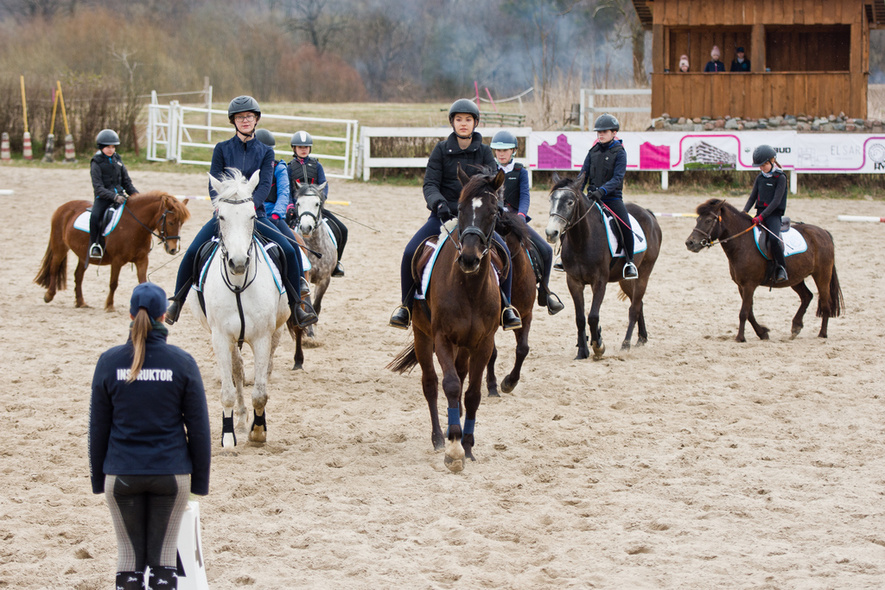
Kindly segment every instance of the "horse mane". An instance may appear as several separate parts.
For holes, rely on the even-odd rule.
[[[504,236],[511,234],[523,245],[527,245],[530,239],[526,224],[518,218],[518,214],[511,211],[504,211],[498,215],[498,219],[496,225],[496,231]]]
[[[222,185],[222,190],[218,191],[218,195],[215,201],[224,201],[239,200],[236,199],[240,184],[247,183],[245,177],[239,169],[228,167],[219,179]]]
[[[132,199],[136,201],[143,199],[146,200],[152,200],[156,199],[160,200],[163,207],[176,213],[182,223],[188,220],[191,214],[189,209],[184,202],[178,199],[174,196],[165,191],[159,190],[153,190],[139,193]]]
[[[464,186],[459,197],[459,204],[469,199],[474,198],[474,194],[479,191],[479,185],[488,184],[492,183],[497,173],[497,169],[493,171],[490,167],[481,168],[481,172],[470,177],[469,181]]]
[[[711,215],[713,214],[718,215],[718,212],[724,207],[728,207],[736,212],[735,208],[729,204],[723,199],[712,198],[698,206],[696,211],[699,216]]]

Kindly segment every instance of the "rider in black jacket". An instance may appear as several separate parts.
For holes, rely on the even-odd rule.
[[[479,109],[473,101],[459,98],[449,109],[449,120],[454,132],[436,145],[430,156],[425,174],[423,191],[427,207],[431,212],[426,223],[420,228],[407,245],[401,263],[402,304],[396,308],[389,321],[390,326],[407,330],[411,323],[411,310],[416,288],[411,271],[411,262],[418,247],[426,238],[439,234],[440,226],[450,219],[457,217],[458,202],[462,186],[458,176],[458,167],[470,177],[485,170],[497,168],[491,149],[482,142],[482,136],[475,131],[480,119]],[[510,304],[510,291],[512,283],[512,265],[508,265],[510,270],[501,285],[502,295],[502,325],[505,330],[519,329],[522,325],[518,312]],[[502,237],[494,231],[492,238],[510,254]]]
[[[128,196],[133,196],[139,192],[132,183],[127,170],[120,157],[116,152],[116,147],[120,142],[119,137],[116,132],[110,129],[104,129],[98,133],[96,140],[97,150],[90,163],[90,173],[95,195],[90,220],[90,239],[89,258],[102,259],[104,252],[104,237],[101,225],[105,214],[108,208],[115,204],[123,204]]]
[[[768,145],[760,145],[753,152],[753,165],[760,167],[760,172],[755,181],[749,199],[742,210],[746,212],[755,205],[757,215],[753,218],[754,224],[761,225],[766,229],[769,236],[770,252],[777,265],[775,273],[775,282],[788,281],[783,245],[780,235],[782,220],[785,210],[787,198],[786,191],[786,176],[777,161],[774,149]]]

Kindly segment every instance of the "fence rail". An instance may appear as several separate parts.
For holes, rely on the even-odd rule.
[[[586,131],[592,128],[592,120],[595,114],[599,112],[628,113],[647,113],[651,116],[651,106],[645,107],[611,106],[597,107],[595,101],[595,96],[647,96],[651,97],[651,89],[586,89],[582,88],[580,92],[580,120],[579,124],[582,131]]]
[[[172,101],[167,105],[160,105],[154,96],[148,106],[147,159],[154,161],[171,161],[183,164],[210,165],[214,145],[212,134],[229,136],[232,130],[229,126],[212,125],[213,114],[227,121],[227,110],[182,105],[177,101]],[[336,129],[340,126],[340,134],[312,134],[315,143],[342,144],[343,155],[316,152],[312,152],[313,156],[323,161],[326,177],[354,179],[356,168],[358,122],[354,120],[279,115],[262,112],[262,123],[265,128],[272,128],[275,121],[285,122],[286,126],[293,129],[303,127],[302,123],[332,124]],[[283,145],[289,146],[290,132],[272,132],[275,137],[284,139]],[[278,156],[291,156],[291,150],[274,150]],[[206,122],[196,124],[197,119]],[[202,140],[204,131],[206,139]],[[203,156],[198,158],[192,154]]]

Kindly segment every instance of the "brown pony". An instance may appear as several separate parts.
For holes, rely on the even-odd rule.
[[[536,301],[536,286],[537,280],[527,251],[530,241],[523,222],[518,219],[515,213],[507,212],[499,216],[497,230],[504,238],[511,255],[513,276],[512,281],[511,304],[516,308],[520,315],[522,327],[513,331],[516,341],[516,356],[513,368],[501,383],[501,390],[506,393],[512,392],[518,384],[523,363],[529,352],[528,338],[533,315],[533,307]],[[489,396],[499,397],[497,380],[494,367],[498,352],[496,346],[487,367],[486,382]]]
[[[697,207],[697,223],[685,243],[689,251],[696,252],[720,243],[727,257],[732,279],[737,285],[742,299],[739,327],[736,341],[745,342],[745,323],[748,319],[759,339],[768,339],[769,329],[757,322],[752,309],[754,291],[760,284],[777,288],[790,287],[800,296],[800,306],[792,321],[792,339],[799,334],[803,326],[803,317],[814,296],[803,281],[811,275],[818,289],[819,295],[817,315],[823,319],[818,337],[827,338],[828,317],[839,317],[844,305],[834,261],[834,242],[828,231],[809,224],[794,224],[795,229],[805,238],[808,248],[806,252],[792,255],[785,259],[789,280],[772,285],[767,270],[768,261],[759,253],[752,233],[753,223],[751,217],[720,199],[711,199]]]
[[[594,353],[594,360],[601,359],[605,351],[599,326],[599,313],[608,282],[618,282],[624,295],[630,299],[628,315],[628,327],[621,349],[629,349],[634,327],[638,326],[638,345],[648,342],[643,307],[643,298],[661,247],[662,233],[656,218],[652,212],[633,203],[627,203],[626,208],[643,229],[647,243],[647,249],[633,257],[639,273],[638,279],[628,280],[622,278],[623,258],[617,259],[612,257],[601,212],[580,190],[584,179],[580,176],[573,180],[553,174],[554,186],[550,194],[550,215],[546,231],[546,238],[550,244],[560,240],[563,266],[567,276],[567,284],[575,307],[578,336],[578,353],[576,359],[589,358],[586,329],[589,324],[590,345]],[[584,285],[590,285],[592,293],[591,309],[585,321]]]
[[[163,244],[167,253],[174,255],[179,251],[180,226],[191,216],[186,203],[163,191],[153,191],[139,194],[129,199],[116,227],[106,238],[105,256],[99,261],[92,260],[90,264],[111,266],[109,293],[105,305],[107,312],[114,309],[114,293],[117,287],[120,270],[123,265],[130,262],[135,263],[139,284],[147,281],[148,256],[152,246],[151,236],[157,237]],[[74,273],[76,307],[86,307],[82,292],[82,282],[88,260],[89,233],[74,228],[74,222],[92,203],[88,201],[78,200],[68,202],[59,207],[52,216],[49,244],[34,282],[47,289],[44,298],[45,303],[52,301],[57,291],[66,289],[67,269],[67,251],[72,250],[79,259]]]
[[[500,290],[491,260],[494,244],[492,237],[498,213],[496,192],[504,180],[504,173],[499,171],[496,175],[485,171],[470,178],[460,172],[463,187],[458,206],[458,228],[441,243],[424,304],[416,302],[413,315],[414,342],[401,352],[386,368],[402,373],[418,364],[422,370],[422,387],[430,411],[432,426],[432,443],[437,450],[446,446],[445,463],[452,472],[462,471],[466,457],[473,460],[474,428],[477,410],[480,404],[482,377],[494,349],[494,340],[502,312]],[[434,351],[443,373],[442,384],[448,407],[448,445],[440,427],[437,404],[438,380],[433,358]],[[465,421],[461,426],[461,395],[464,381],[469,375],[469,383],[464,393]]]

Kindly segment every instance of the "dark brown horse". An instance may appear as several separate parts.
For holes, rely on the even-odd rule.
[[[515,213],[507,212],[499,216],[497,230],[504,238],[511,255],[513,276],[512,283],[511,303],[520,314],[522,327],[513,331],[516,341],[515,362],[511,372],[501,381],[501,390],[506,393],[512,392],[516,387],[520,379],[522,365],[530,350],[528,338],[533,316],[533,307],[536,301],[536,279],[527,250],[530,242],[524,223],[518,219]],[[495,347],[487,368],[486,381],[489,396],[499,397],[497,379],[495,374],[494,365],[497,358],[497,347]]]
[[[828,318],[839,316],[843,308],[843,299],[834,262],[834,242],[828,231],[810,224],[793,224],[794,228],[805,238],[808,247],[806,252],[795,254],[785,258],[789,280],[772,285],[767,270],[768,262],[759,252],[752,233],[753,223],[751,217],[721,199],[710,199],[697,208],[698,216],[696,226],[684,244],[694,253],[719,242],[728,258],[731,278],[737,285],[742,299],[739,327],[736,341],[745,343],[745,323],[748,319],[759,339],[768,339],[769,329],[758,323],[753,313],[753,296],[757,286],[790,287],[800,296],[800,306],[792,321],[792,337],[796,338],[803,326],[803,317],[814,296],[803,281],[811,275],[818,289],[819,295],[817,314],[822,319],[819,337],[827,337]]]
[[[494,349],[494,339],[501,317],[500,291],[491,260],[494,247],[492,237],[497,217],[497,190],[504,181],[504,174],[479,173],[468,179],[462,174],[463,187],[458,206],[458,229],[441,243],[424,304],[416,302],[413,315],[414,342],[399,354],[387,367],[401,373],[419,364],[422,370],[422,388],[430,410],[432,426],[432,443],[436,449],[446,447],[445,463],[452,472],[462,471],[466,457],[473,460],[474,428],[477,410],[480,404],[482,376]],[[440,427],[437,404],[438,380],[433,358],[434,351],[443,373],[442,385],[447,400],[448,428],[448,445]],[[464,396],[464,425],[461,424],[461,398],[463,382],[470,377]]]
[[[120,270],[125,263],[135,263],[139,283],[147,281],[148,256],[152,248],[152,237],[156,237],[162,242],[167,253],[174,255],[179,251],[180,243],[179,235],[181,226],[191,215],[185,203],[162,191],[153,191],[139,194],[129,199],[116,227],[107,237],[104,257],[100,260],[92,260],[88,264],[111,265],[109,293],[104,308],[110,312],[114,307],[114,293],[117,287]],[[76,307],[86,307],[82,292],[82,282],[88,258],[89,232],[74,228],[74,222],[92,203],[79,200],[65,203],[56,210],[52,216],[49,242],[39,271],[33,282],[47,289],[43,300],[48,303],[52,301],[57,291],[66,289],[68,250],[72,250],[79,259],[74,273]]]
[[[595,360],[601,359],[605,351],[599,326],[599,313],[608,282],[619,282],[622,292],[631,302],[628,314],[628,327],[621,349],[629,349],[634,327],[638,324],[638,345],[648,342],[643,309],[643,298],[661,246],[661,229],[653,213],[632,203],[625,204],[628,212],[637,220],[643,231],[647,242],[645,251],[635,255],[634,259],[639,275],[638,279],[626,280],[622,278],[624,258],[612,258],[601,210],[579,191],[583,181],[581,176],[574,180],[560,177],[554,173],[554,185],[550,195],[550,215],[546,232],[548,243],[560,241],[562,263],[567,276],[567,284],[575,306],[578,337],[578,353],[576,359],[589,358],[586,327],[589,323],[591,345]],[[584,285],[590,285],[592,293],[591,310],[585,322]]]

